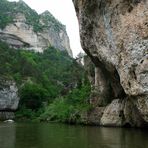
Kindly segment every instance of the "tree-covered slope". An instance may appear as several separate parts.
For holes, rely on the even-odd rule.
[[[80,113],[89,108],[88,102],[90,91],[90,86],[83,66],[78,64],[75,59],[72,58],[72,53],[70,48],[69,41],[66,31],[65,26],[55,19],[50,12],[46,11],[40,15],[39,15],[21,0],[18,2],[9,2],[6,0],[1,0],[0,3],[0,79],[8,81],[15,82],[17,86],[20,99],[19,106],[16,116],[19,118],[26,118],[33,119],[38,117],[39,120],[56,120],[66,122],[76,122],[80,120]],[[36,52],[39,50],[32,50],[36,47],[43,48],[42,52]]]
[[[36,83],[41,84],[48,88],[49,87],[45,85],[53,84],[57,86],[57,87],[60,86],[60,89],[58,87],[58,91],[62,89],[62,88],[67,86],[68,87],[73,86],[78,83],[84,73],[83,72],[82,68],[70,57],[69,57],[65,51],[58,51],[60,50],[53,48],[55,47],[50,47],[43,52],[45,53],[38,53],[31,51],[27,51],[20,49],[16,49],[8,48],[10,47],[6,44],[2,42],[0,42],[0,75],[3,76],[10,78],[15,79],[18,84],[22,83],[25,80],[30,80]]]
[[[13,49],[9,47],[6,43],[0,41],[0,75],[1,79],[10,80],[15,81],[18,87],[19,91],[20,101],[19,106],[19,110],[16,117],[34,118],[42,113],[43,114],[40,118],[40,120],[45,120],[50,117],[53,121],[53,116],[57,120],[67,121],[70,118],[71,114],[69,111],[70,108],[73,109],[72,113],[81,109],[81,107],[86,106],[88,97],[89,96],[90,88],[83,67],[80,65],[73,59],[64,51],[60,51],[52,47],[50,47],[43,52],[44,53],[39,53],[31,51],[27,51],[22,49]],[[60,103],[64,103],[62,108],[63,112],[67,112],[62,117],[59,113],[58,106],[63,105]],[[37,115],[35,114],[42,109],[42,112]],[[50,113],[47,112],[50,108]],[[60,102],[63,100],[64,98],[64,102]],[[53,106],[51,109],[50,105]],[[35,115],[32,117],[33,113]]]

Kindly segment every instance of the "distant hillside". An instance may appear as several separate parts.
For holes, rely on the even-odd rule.
[[[31,9],[26,3],[21,0],[18,2],[9,2],[6,0],[1,0],[0,3],[0,40],[6,42],[10,45],[15,48],[24,48],[29,50],[33,50],[41,52],[46,48],[50,46],[52,46],[60,50],[66,50],[70,56],[72,56],[72,52],[70,48],[69,39],[67,35],[65,26],[60,23],[49,11],[45,11],[45,12],[39,15],[36,11]]]

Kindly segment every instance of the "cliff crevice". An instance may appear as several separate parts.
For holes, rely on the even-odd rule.
[[[148,112],[147,99],[148,101],[148,49],[148,30],[147,26],[148,18],[148,2],[144,0],[125,0],[127,1],[119,0],[104,0],[106,1],[100,0],[79,0],[73,0],[74,5],[76,10],[79,23],[81,41],[82,47],[87,54],[95,65],[95,79],[94,86],[92,90],[91,102],[96,108],[104,106],[104,111],[102,116],[100,117],[99,124],[106,126],[124,126],[128,125],[133,126],[147,126],[148,124],[147,120]],[[143,108],[139,106],[143,106]],[[98,124],[98,118],[97,121]]]

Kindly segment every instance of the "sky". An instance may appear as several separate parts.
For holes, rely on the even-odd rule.
[[[70,39],[70,45],[73,52],[75,58],[78,53],[82,52],[82,49],[80,43],[79,30],[78,23],[76,15],[72,1],[73,0],[22,0],[27,4],[31,7],[31,8],[36,10],[39,14],[45,11],[45,10],[49,10],[62,24],[66,25],[66,29],[69,37]],[[19,1],[17,0],[8,0],[11,1]]]

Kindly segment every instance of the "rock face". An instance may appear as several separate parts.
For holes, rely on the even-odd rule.
[[[93,93],[95,97],[92,97],[95,101],[96,106],[102,106],[106,107],[106,108],[102,117],[100,120],[100,124],[104,125],[123,126],[128,124],[131,126],[144,126],[148,125],[147,116],[148,118],[148,107],[147,103],[148,97],[148,1],[144,0],[88,0],[73,0],[79,22],[80,29],[81,43],[83,48],[87,54],[91,59],[95,66],[95,77],[94,88]]]
[[[15,6],[12,5],[12,9],[8,10],[7,9],[8,16],[13,20],[8,23],[7,23],[5,27],[1,28],[0,26],[0,40],[6,42],[13,47],[17,48],[21,48],[29,50],[34,50],[38,52],[43,52],[47,47],[52,46],[60,50],[62,50],[67,51],[70,56],[72,56],[72,52],[70,47],[69,38],[67,34],[65,26],[63,25],[57,20],[52,16],[50,12],[46,11],[40,15],[39,15],[22,1],[18,1],[20,2],[15,3]],[[9,13],[13,13],[13,16],[9,15]],[[6,2],[10,5],[11,5],[11,2]],[[2,15],[1,13],[1,17],[5,17]],[[14,3],[13,1],[12,4]]]
[[[13,111],[15,111],[17,109],[19,101],[18,92],[18,90],[15,83],[12,81],[0,80],[0,120],[12,119],[14,118],[14,114]]]
[[[12,121],[15,117],[15,116],[14,112],[10,112],[5,111],[1,112],[0,113],[0,121],[3,121],[11,119]]]

